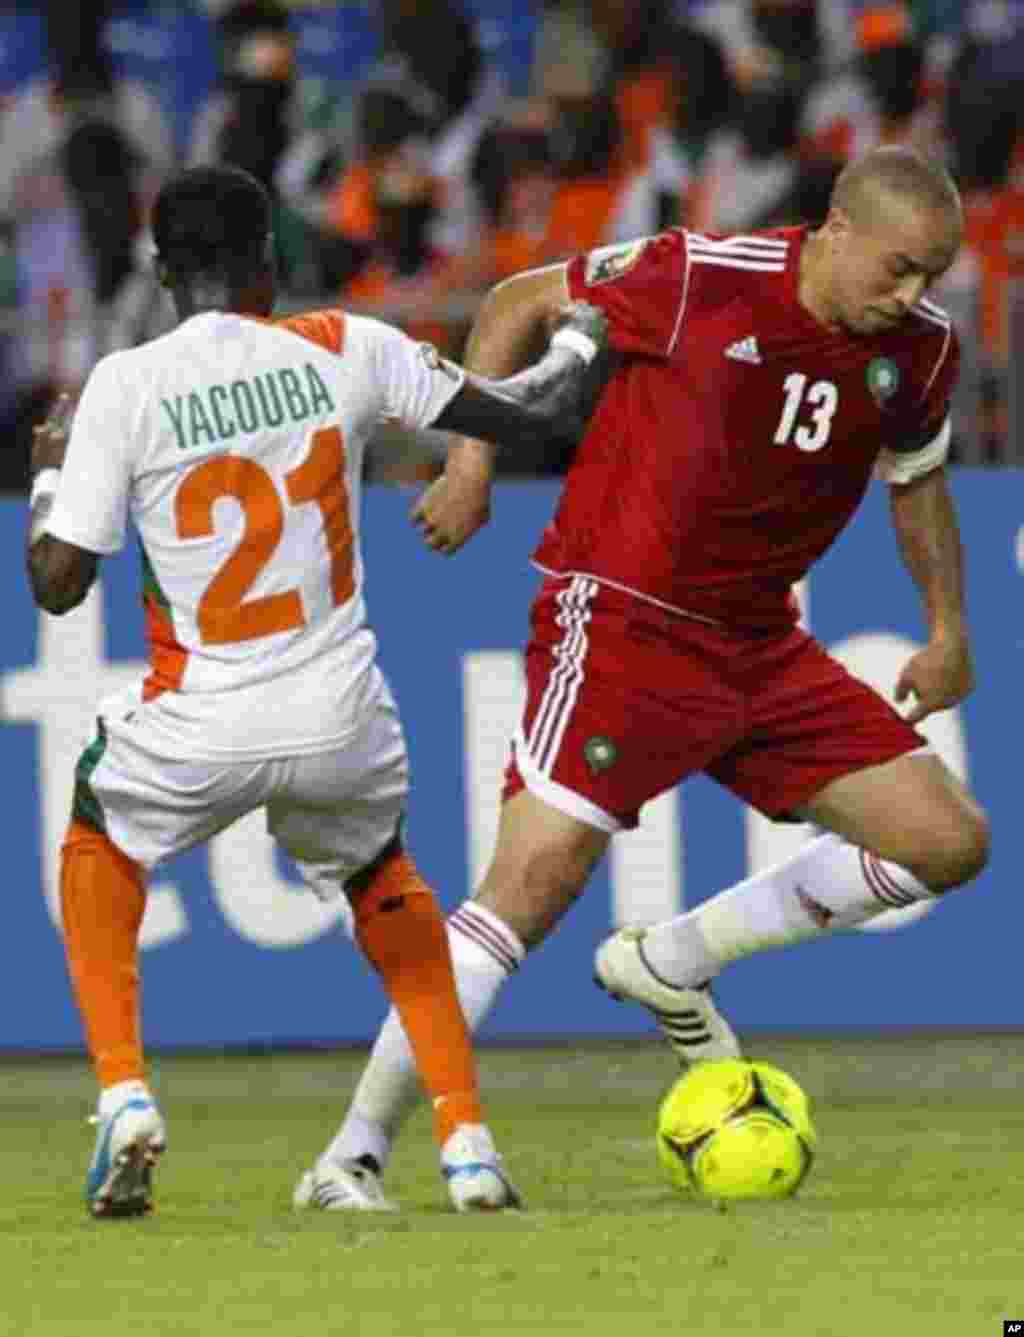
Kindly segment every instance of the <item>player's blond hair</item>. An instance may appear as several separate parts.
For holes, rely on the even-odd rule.
[[[878,206],[880,194],[958,218],[961,214],[960,195],[955,183],[943,164],[906,145],[879,147],[847,165],[837,178],[830,203],[856,222],[867,221]]]

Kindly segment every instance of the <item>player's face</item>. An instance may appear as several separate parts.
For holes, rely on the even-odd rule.
[[[931,284],[951,267],[960,243],[960,218],[941,210],[879,201],[880,207],[869,223],[856,224],[842,217],[832,239],[831,302],[838,323],[854,334],[873,335],[897,327]]]

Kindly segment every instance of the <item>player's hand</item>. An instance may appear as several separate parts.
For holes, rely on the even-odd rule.
[[[974,689],[974,669],[969,645],[964,637],[932,640],[908,661],[897,681],[894,694],[897,702],[904,702],[916,697],[905,717],[909,723],[916,724],[931,714],[955,706]]]
[[[577,365],[575,374],[556,383],[549,391],[553,416],[560,426],[557,438],[552,440],[552,446],[573,449],[582,437],[613,370],[613,356],[610,350],[607,319],[603,311],[587,303],[578,301],[562,305],[547,318],[548,337],[562,329],[575,330],[590,339],[596,346],[597,354],[588,366]]]
[[[596,344],[599,353],[606,352],[608,345],[608,326],[607,319],[603,311],[597,307],[582,301],[576,301],[562,305],[549,316],[546,323],[549,338],[560,329],[566,328],[575,330],[588,337]]]
[[[447,456],[445,472],[426,489],[411,510],[411,521],[421,530],[425,544],[430,548],[445,555],[453,555],[490,519],[492,470],[490,449],[479,443],[466,440],[452,447]]]
[[[58,397],[45,421],[34,428],[31,452],[31,468],[34,475],[46,467],[60,469],[63,465],[76,401],[71,394],[63,393]]]

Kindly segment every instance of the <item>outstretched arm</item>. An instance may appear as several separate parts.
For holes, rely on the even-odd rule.
[[[914,724],[933,712],[954,706],[973,690],[974,672],[964,607],[962,549],[955,506],[949,491],[945,468],[939,467],[908,483],[890,486],[891,517],[903,559],[921,595],[929,631],[928,644],[910,659],[896,684],[896,699],[902,701],[912,693],[918,698],[907,718]]]
[[[540,360],[517,374],[497,379],[468,372],[463,386],[431,426],[484,439],[498,446],[540,443],[553,439],[576,440],[583,428],[584,388],[587,367],[606,346],[607,324],[603,312],[582,302],[563,306],[554,318],[551,345]]]
[[[480,307],[470,332],[463,361],[467,371],[496,381],[511,377],[539,354],[550,326],[570,302],[566,266],[562,264],[524,272],[504,281],[491,290]],[[493,448],[481,442],[469,440],[459,443],[460,448],[475,449],[482,459],[493,460]]]

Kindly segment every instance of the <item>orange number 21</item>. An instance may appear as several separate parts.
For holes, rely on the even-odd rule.
[[[199,633],[204,644],[236,643],[298,628],[306,622],[298,589],[246,599],[247,593],[275,552],[285,527],[284,507],[270,474],[252,459],[227,454],[202,463],[185,478],[175,498],[176,531],[181,539],[208,537],[214,533],[213,511],[216,500],[233,497],[243,511],[244,527],[240,541],[213,578],[200,599],[197,614]],[[337,607],[348,600],[354,591],[353,540],[345,475],[345,454],[341,430],[335,427],[315,432],[307,459],[284,477],[287,499],[294,506],[314,502],[320,509],[330,561],[333,603]]]

